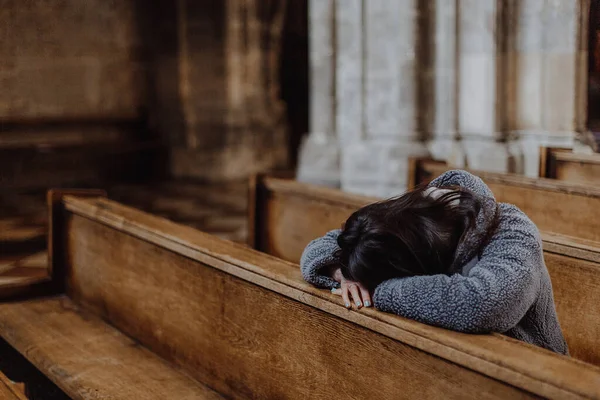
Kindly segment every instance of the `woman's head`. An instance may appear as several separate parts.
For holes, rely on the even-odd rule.
[[[464,232],[473,225],[482,204],[474,194],[459,188],[441,189],[434,192],[429,188],[418,188],[399,197],[365,206],[354,213],[348,218],[338,239],[339,250],[338,254],[343,275],[348,279],[363,283],[371,289],[386,279],[419,275],[449,274],[457,246]]]

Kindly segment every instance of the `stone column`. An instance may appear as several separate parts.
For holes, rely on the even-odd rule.
[[[511,8],[509,24],[514,27],[510,57],[511,70],[512,102],[514,108],[510,114],[508,125],[513,137],[517,139],[522,162],[520,172],[532,177],[539,177],[539,146],[573,147],[576,136],[585,130],[587,85],[587,34],[588,4],[586,0],[561,1],[557,0],[516,0],[511,2]]]
[[[458,54],[459,58],[459,102],[458,125],[469,168],[499,172],[508,172],[511,164],[507,146],[499,141],[505,138],[502,132],[503,125],[502,94],[498,80],[502,78],[502,61],[500,43],[503,32],[501,24],[502,16],[502,0],[459,0]]]
[[[545,55],[543,78],[544,93],[542,126],[548,131],[572,134],[585,128],[585,101],[587,90],[587,31],[589,7],[589,1],[585,0],[562,1],[558,0],[547,0],[544,14],[545,34],[543,47]]]
[[[336,53],[335,33],[336,4],[335,0],[309,0],[309,22],[310,96],[310,131],[301,146],[297,179],[301,181],[323,184],[330,186],[339,186],[340,176],[339,146],[336,135],[336,63],[335,59]]]
[[[419,2],[415,0],[368,0],[363,3],[363,81],[363,118],[362,123],[364,127],[359,140],[350,140],[342,142],[342,186],[344,190],[371,195],[386,196],[400,193],[406,188],[408,160],[409,156],[427,154],[427,150],[421,140],[422,134],[419,125],[418,83],[420,78],[418,71],[418,60],[416,49],[419,24]]]
[[[433,23],[430,27],[434,33],[435,40],[432,44],[434,55],[434,68],[433,72],[434,88],[434,119],[432,139],[429,143],[428,148],[433,158],[446,161],[452,165],[459,167],[464,167],[464,156],[456,142],[457,136],[458,97],[457,92],[458,81],[457,56],[457,12],[458,0],[434,0]]]
[[[285,108],[279,96],[279,59],[281,52],[281,37],[286,5],[286,1],[274,0],[252,0],[202,1],[180,0],[178,4],[179,86],[182,114],[185,120],[183,143],[173,148],[171,160],[172,173],[177,176],[205,179],[240,179],[251,173],[284,166],[287,158],[287,135],[284,116]]]
[[[335,76],[336,80],[335,89],[336,132],[341,145],[362,140],[364,136],[365,121],[363,108],[364,104],[364,54],[365,50],[364,40],[367,36],[363,34],[364,0],[336,0],[335,32],[336,38]]]

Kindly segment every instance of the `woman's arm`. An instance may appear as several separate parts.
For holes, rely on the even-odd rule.
[[[310,283],[318,287],[336,289],[331,292],[341,295],[346,308],[350,308],[353,301],[357,308],[366,307],[370,307],[372,303],[370,294],[366,287],[360,283],[347,280],[343,276],[340,269],[339,262],[335,257],[335,253],[339,248],[337,242],[337,238],[341,231],[338,229],[327,233],[326,235],[310,242],[303,252],[300,263],[302,273],[305,280]]]
[[[311,241],[307,246],[303,252],[300,262],[301,271],[303,276],[306,281],[318,287],[327,288],[335,288],[339,287],[339,283],[331,277],[337,267],[338,261],[335,257],[335,253],[339,248],[337,242],[337,238],[342,230],[337,229],[329,232],[324,236]]]
[[[376,307],[383,311],[393,313],[425,323],[459,331],[477,333],[494,331],[504,332],[514,327],[522,318],[537,298],[540,287],[540,278],[543,255],[538,231],[534,224],[516,207],[503,204],[501,208],[501,219],[496,232],[484,250],[478,263],[473,267],[468,276],[457,274],[451,276],[439,275],[392,279],[384,282],[376,288],[373,299]]]

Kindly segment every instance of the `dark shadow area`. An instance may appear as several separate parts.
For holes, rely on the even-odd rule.
[[[36,369],[31,363],[15,350],[4,340],[0,338],[0,371],[12,381],[25,384],[25,394],[28,399],[33,400],[68,400],[71,399],[52,382]]]

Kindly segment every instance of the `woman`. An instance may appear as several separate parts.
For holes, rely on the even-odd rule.
[[[317,287],[331,288],[334,293],[341,294],[347,308],[351,308],[350,297],[358,308],[371,306],[371,295],[377,309],[433,325],[467,333],[500,332],[517,339],[563,354],[569,354],[556,314],[550,278],[544,262],[541,241],[537,227],[515,206],[496,202],[489,188],[478,178],[464,171],[450,171],[435,179],[430,185],[389,200],[363,207],[348,218],[342,230],[334,230],[309,244],[302,255],[301,267],[304,278]]]

